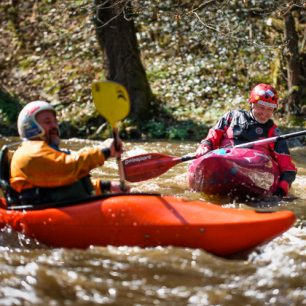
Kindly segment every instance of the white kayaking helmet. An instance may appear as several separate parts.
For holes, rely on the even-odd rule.
[[[18,127],[18,132],[21,138],[26,139],[41,138],[44,136],[45,132],[41,125],[37,122],[36,117],[37,114],[43,111],[51,111],[56,114],[55,110],[48,102],[42,101],[34,101],[27,104],[21,111],[18,117],[17,125]]]

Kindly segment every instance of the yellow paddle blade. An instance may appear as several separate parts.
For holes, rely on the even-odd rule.
[[[110,81],[104,81],[100,82],[94,82],[92,85],[92,94],[96,109],[110,124],[113,129],[117,122],[125,118],[129,114],[130,108],[130,101],[128,93],[124,86],[118,83]]]

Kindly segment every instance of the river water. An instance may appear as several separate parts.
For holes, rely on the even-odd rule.
[[[294,211],[298,218],[295,226],[281,236],[249,253],[229,259],[220,258],[198,249],[163,247],[143,249],[136,247],[92,247],[86,250],[68,249],[60,248],[56,249],[47,247],[7,228],[0,230],[0,305],[171,305],[214,305],[239,306],[256,305],[295,306],[306,305],[306,226],[305,222],[306,210],[306,147],[291,148],[292,156],[298,168],[298,175],[291,191],[291,200],[282,201],[277,209],[288,209]],[[161,177],[143,182],[130,184],[134,192],[154,192],[192,199],[200,199],[220,205],[245,209],[253,209],[245,203],[237,202],[224,198],[210,197],[189,191],[186,179],[186,173],[189,162],[176,165]],[[172,142],[132,143],[126,142],[124,157],[151,152],[157,152],[177,156],[182,156],[195,150],[197,144],[185,142],[178,143]],[[103,176],[107,178],[117,180],[118,176],[117,166],[115,160],[110,160],[101,168],[93,171],[93,176]],[[74,150],[86,146],[99,145],[96,141],[71,139],[63,142],[63,146]],[[11,138],[4,141],[11,142]]]

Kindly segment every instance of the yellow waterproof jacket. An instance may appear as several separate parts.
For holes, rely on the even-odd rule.
[[[33,140],[29,141],[24,141],[14,154],[11,163],[11,175],[10,182],[12,187],[18,192],[20,192],[26,189],[37,187],[49,187],[47,188],[69,185],[88,175],[93,168],[103,165],[105,160],[105,157],[100,148],[89,148],[85,150],[81,150],[75,153],[67,154],[64,152],[60,152],[49,146],[46,142],[38,140]],[[97,194],[101,194],[99,180],[92,180]]]

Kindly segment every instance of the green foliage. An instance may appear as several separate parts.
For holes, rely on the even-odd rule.
[[[0,90],[0,120],[1,124],[12,124],[16,122],[19,112],[21,109],[18,99],[12,96],[8,93],[4,91]]]
[[[148,71],[147,76],[148,80],[150,81],[154,81],[160,79],[167,79],[169,77],[170,73],[169,71],[162,70],[156,69],[158,70],[152,70]]]
[[[247,107],[246,99],[251,86],[260,82],[272,83],[278,87],[282,99],[286,87],[284,58],[283,21],[278,8],[282,8],[286,1],[261,0],[251,1],[221,1],[204,1],[145,0],[131,2],[134,9],[133,17],[137,28],[137,38],[141,55],[151,87],[157,101],[150,111],[154,118],[149,121],[143,122],[128,120],[122,124],[123,137],[136,137],[182,139],[198,139],[204,136],[208,126],[213,125],[220,115],[230,109]],[[47,100],[56,105],[60,121],[68,122],[65,129],[70,136],[69,129],[78,135],[95,137],[109,133],[105,128],[96,133],[102,123],[93,108],[90,88],[92,81],[105,79],[103,72],[103,58],[95,37],[95,29],[92,20],[92,0],[65,1],[59,0],[27,1],[17,1],[13,6],[9,0],[3,0],[0,4],[0,15],[3,39],[0,38],[0,47],[3,51],[0,55],[0,71],[1,81],[9,91],[24,101],[39,99]],[[2,122],[14,123],[17,113],[14,104],[0,106]],[[271,26],[267,21],[272,17]]]
[[[287,117],[286,127],[297,127],[295,126],[306,128],[306,122],[304,117],[290,116]]]
[[[152,119],[144,125],[143,130],[147,133],[150,138],[156,139],[165,138],[166,134],[166,128],[167,130],[165,123],[160,121],[156,121],[155,119]]]
[[[208,130],[207,126],[203,125],[197,125],[194,121],[190,120],[182,121],[166,121],[162,120],[156,121],[156,119],[151,119],[147,124],[146,123],[142,129],[149,138],[158,139],[165,139],[163,138],[174,140],[184,140],[189,139],[199,140],[203,138],[206,134]]]

